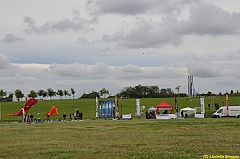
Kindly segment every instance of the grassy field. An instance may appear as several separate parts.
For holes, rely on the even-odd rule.
[[[236,118],[222,119],[213,119],[189,119],[167,120],[147,120],[143,119],[123,120],[88,120],[78,121],[56,122],[46,122],[39,124],[13,123],[8,123],[4,122],[0,123],[1,128],[0,143],[0,158],[31,158],[54,158],[63,159],[74,158],[91,159],[96,158],[100,159],[113,158],[115,159],[120,158],[144,159],[167,158],[177,158],[181,159],[186,158],[192,159],[197,158],[203,158],[204,155],[216,155],[240,156],[240,120]]]
[[[205,119],[196,119],[192,118],[184,119],[158,120],[146,120],[143,116],[140,120],[136,117],[131,120],[109,120],[95,119],[95,99],[55,100],[41,100],[31,108],[29,113],[33,114],[35,118],[45,118],[44,114],[50,110],[52,106],[57,106],[60,116],[55,115],[50,118],[61,119],[64,112],[68,114],[78,109],[83,112],[83,116],[84,120],[80,121],[52,122],[47,122],[36,124],[21,123],[21,117],[6,116],[6,114],[16,113],[23,106],[24,102],[13,102],[1,103],[2,112],[1,113],[0,132],[0,158],[56,158],[61,159],[76,158],[91,159],[96,158],[100,159],[113,158],[134,158],[132,159],[149,158],[190,158],[203,158],[205,154],[209,158],[219,157],[225,158],[227,154],[232,157],[236,156],[240,158],[240,118],[230,118],[214,119],[210,117],[215,110],[214,106],[208,111],[207,103],[222,102],[221,107],[225,101],[224,97],[218,97],[214,98],[205,97],[206,113]],[[119,99],[119,107],[121,113],[121,104],[123,114],[127,114],[131,112],[135,113],[136,105],[135,99]],[[174,105],[174,99],[169,98],[159,99],[140,99],[142,107],[143,104],[146,108],[154,107],[164,101],[166,101],[170,104]],[[190,107],[200,107],[200,103],[198,98],[178,98],[179,108]],[[231,97],[229,100],[229,105],[238,105],[239,97]]]

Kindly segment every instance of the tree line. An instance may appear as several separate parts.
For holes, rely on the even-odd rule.
[[[140,85],[138,85],[134,87],[128,86],[130,87],[124,87],[121,91],[121,92],[117,94],[118,97],[125,98],[165,98],[174,97],[174,91],[170,88],[161,88],[160,90],[158,86],[143,86],[139,84]],[[175,88],[178,92],[178,96],[185,97],[183,96],[187,96],[187,94],[185,93],[179,93],[180,86],[179,86]]]
[[[50,99],[52,99],[56,96],[58,95],[62,99],[63,96],[65,96],[65,100],[67,96],[71,96],[72,95],[74,100],[74,96],[76,92],[73,88],[70,89],[70,93],[69,91],[65,89],[63,90],[59,89],[56,91],[55,91],[51,88],[49,88],[46,90],[41,89],[37,91],[31,90],[29,94],[26,97],[19,88],[14,91],[14,93],[5,91],[2,89],[0,90],[0,94],[1,100],[3,100],[12,101],[13,99],[14,94],[15,96],[18,101],[22,98],[24,97],[27,98],[35,98],[40,97],[40,99],[45,99],[46,97],[50,97]]]
[[[174,95],[177,95],[177,97],[186,97],[189,96],[185,93],[180,93],[180,86],[175,87],[176,93],[170,88],[161,88],[160,90],[158,86],[143,86],[139,84],[139,85],[132,87],[133,86],[125,87],[120,91],[120,92],[116,94],[119,98],[165,98],[174,97]],[[74,96],[76,92],[72,87],[69,91],[64,89],[64,90],[59,89],[56,91],[50,88],[49,88],[46,90],[41,89],[37,91],[31,90],[29,94],[25,97],[24,95],[20,89],[15,90],[14,93],[7,93],[7,91],[1,90],[0,91],[0,100],[5,99],[3,100],[12,101],[14,94],[18,101],[22,98],[24,97],[33,98],[40,97],[40,99],[44,99],[49,96],[51,100],[52,99],[57,95],[62,99],[64,95],[66,97],[65,98],[72,95],[74,100]],[[102,88],[99,92],[95,91],[93,91],[89,93],[88,94],[84,92],[80,98],[94,98],[98,97],[99,98],[101,96],[105,98],[110,98],[115,97],[110,95],[110,91],[105,88]],[[239,94],[238,90],[235,94],[232,89],[230,92],[223,93],[219,92],[219,94],[215,94],[209,91],[206,93],[197,94],[196,98],[197,97],[202,96],[219,96],[226,95],[226,93],[227,93],[231,96],[240,96],[240,92]]]

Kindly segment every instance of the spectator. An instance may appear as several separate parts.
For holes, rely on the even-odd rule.
[[[70,113],[69,115],[69,119],[71,122],[72,118],[72,113]]]
[[[50,114],[48,112],[47,117],[47,122],[50,122]]]
[[[81,112],[79,112],[79,119],[82,120],[83,119],[82,116],[83,118],[83,113]]]
[[[63,121],[66,121],[66,114],[64,112],[63,117]]]

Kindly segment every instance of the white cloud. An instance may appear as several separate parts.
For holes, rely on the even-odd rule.
[[[7,57],[0,53],[0,70],[3,69],[7,69],[11,67],[9,61],[9,59]]]
[[[0,1],[0,6],[3,6],[0,11],[1,26],[0,35],[1,39],[0,46],[0,81],[2,89],[12,91],[18,88],[23,89],[26,95],[31,90],[53,88],[54,90],[75,88],[79,97],[85,91],[99,90],[106,87],[110,92],[117,93],[125,86],[146,85],[157,85],[161,88],[174,88],[180,84],[182,92],[187,92],[187,74],[194,74],[194,85],[202,92],[212,91],[216,93],[231,89],[236,89],[240,84],[239,80],[240,76],[238,69],[240,65],[239,41],[240,11],[239,7],[240,1],[232,0],[231,3],[217,0],[179,0],[167,1],[149,0],[143,1],[135,0],[131,1],[123,0],[108,0],[104,1],[96,0],[71,1],[71,3],[64,0],[53,0],[50,5],[49,2],[24,0],[20,2],[6,1]]]
[[[46,34],[52,32],[57,32],[55,31],[62,32],[66,32],[70,30],[75,31],[82,31],[86,32],[93,31],[95,30],[89,25],[96,23],[97,23],[97,19],[94,17],[88,20],[88,19],[81,17],[79,12],[77,11],[73,12],[75,13],[74,17],[70,20],[68,19],[64,19],[56,21],[51,22],[47,22],[40,26],[37,26],[36,23],[31,17],[27,16],[24,17],[24,23],[28,24],[27,25],[27,29],[24,30],[25,32],[29,34],[33,33],[40,34]]]

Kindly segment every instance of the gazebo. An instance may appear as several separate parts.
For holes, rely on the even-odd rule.
[[[165,101],[162,102],[162,103],[156,106],[156,114],[158,114],[159,110],[171,110],[171,114],[174,114],[174,106],[173,106],[169,104]]]

